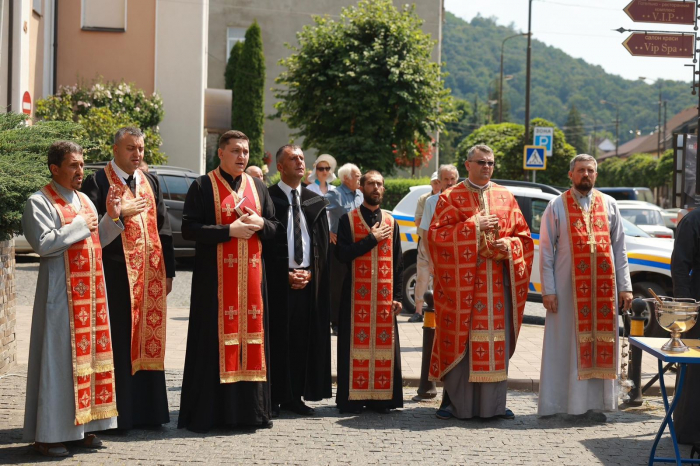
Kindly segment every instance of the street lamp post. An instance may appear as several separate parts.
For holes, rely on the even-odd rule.
[[[503,119],[502,102],[504,74],[504,50],[505,42],[510,39],[517,37],[524,36],[528,36],[529,38],[530,33],[522,33],[506,37],[502,42],[501,54],[500,61],[500,77],[499,102],[499,118],[498,123],[502,123]]]
[[[604,100],[601,100],[600,103],[604,105],[604,104],[608,104],[614,106],[616,109],[616,131],[615,152],[616,158],[619,154],[619,106],[617,103]]]
[[[528,31],[527,35],[528,39],[527,46],[526,71],[526,91],[525,114],[525,145],[529,144],[530,113],[530,97],[531,75],[531,35],[532,0],[528,0]]]

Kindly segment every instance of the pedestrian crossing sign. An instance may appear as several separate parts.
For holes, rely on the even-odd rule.
[[[525,146],[524,149],[523,168],[527,170],[546,170],[546,156],[547,148],[544,146]]]

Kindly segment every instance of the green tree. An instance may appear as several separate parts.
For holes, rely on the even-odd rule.
[[[671,186],[673,182],[673,173],[674,153],[673,149],[665,151],[658,161],[656,167],[656,183],[654,186],[658,187],[665,186]]]
[[[275,90],[278,99],[276,116],[298,131],[293,136],[304,138],[303,146],[334,154],[340,163],[351,161],[364,168],[374,168],[388,174],[394,171],[394,158],[418,154],[420,144],[428,144],[436,131],[453,118],[451,98],[442,81],[444,74],[431,57],[435,42],[421,30],[423,22],[416,14],[414,6],[404,6],[399,12],[389,0],[362,0],[356,6],[343,9],[339,20],[318,16],[314,17],[314,25],[305,27],[297,36],[299,47],[290,47],[294,54],[280,62],[286,69],[275,81],[283,87]]]
[[[465,100],[459,99],[455,99],[454,103],[455,119],[445,124],[445,131],[440,134],[440,162],[445,164],[454,163],[457,157],[456,153],[457,147],[462,140],[472,132],[474,128],[469,124],[472,114],[472,106]]]
[[[262,166],[264,155],[264,99],[265,65],[261,29],[255,20],[246,32],[244,41],[237,64],[239,71],[234,73],[232,123],[232,127],[245,133],[249,137],[250,155],[249,163],[253,165]]]
[[[463,176],[467,175],[464,165],[469,148],[477,144],[486,144],[494,150],[496,165],[494,172],[494,178],[521,180],[525,172],[523,168],[524,134],[524,126],[512,123],[503,123],[483,126],[471,134],[460,143],[457,150],[458,160],[457,166]],[[537,118],[531,121],[530,140],[535,126],[544,127],[554,127],[553,155],[547,158],[547,170],[537,172],[537,182],[558,186],[569,186],[568,173],[570,160],[575,154],[574,148],[566,142],[563,132],[552,123],[546,120]]]
[[[569,111],[565,126],[564,132],[567,142],[572,145],[578,154],[582,154],[587,152],[587,146],[581,116],[575,105],[572,104]]]
[[[21,220],[25,203],[29,196],[50,181],[50,173],[46,165],[48,148],[55,140],[71,140],[82,145],[87,152],[94,149],[92,142],[88,139],[85,130],[77,123],[61,121],[50,121],[38,122],[33,125],[24,125],[27,116],[21,114],[5,113],[0,115],[0,200],[0,242],[9,239],[16,233],[21,233]]]
[[[229,89],[233,90],[235,81],[236,70],[240,59],[243,47],[243,41],[237,41],[233,46],[231,50],[229,58],[226,66],[224,75],[225,79],[225,89]]]
[[[160,149],[162,139],[158,131],[158,125],[163,117],[163,102],[157,94],[146,96],[144,92],[132,84],[123,82],[118,83],[99,80],[90,85],[83,83],[72,86],[62,86],[58,93],[36,102],[36,117],[49,121],[74,121],[84,127],[90,140],[94,143],[94,148],[84,154],[86,161],[110,160],[112,155],[113,136],[121,126],[137,126],[145,133],[144,143],[145,145],[144,158],[148,164],[163,164],[168,160]]]

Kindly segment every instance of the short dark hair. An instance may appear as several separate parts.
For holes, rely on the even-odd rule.
[[[115,134],[114,139],[114,145],[118,144],[124,136],[129,135],[134,136],[138,138],[144,138],[144,134],[139,128],[131,126],[126,126],[128,127],[123,127],[118,130]]]
[[[83,154],[83,148],[79,144],[69,141],[61,140],[53,143],[48,150],[48,163],[49,171],[51,165],[61,166],[64,159],[67,154],[76,153]]]
[[[291,144],[287,144],[282,146],[278,149],[278,150],[276,154],[276,160],[275,158],[276,163],[280,163],[281,159],[286,151],[289,150],[291,151],[302,150],[300,146]]]
[[[221,135],[219,142],[219,149],[222,149],[226,147],[231,139],[241,139],[249,142],[249,138],[242,132],[237,130],[229,130]]]
[[[369,170],[369,171],[362,175],[360,179],[360,186],[363,187],[367,178],[371,175],[378,175],[381,177],[383,182],[383,176],[379,171],[375,170]]]

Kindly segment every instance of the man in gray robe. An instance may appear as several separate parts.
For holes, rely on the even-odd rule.
[[[598,411],[611,411],[617,409],[617,380],[600,378],[580,379],[577,357],[574,298],[572,282],[572,258],[567,210],[563,195],[551,200],[542,217],[540,229],[540,273],[542,284],[543,305],[547,309],[541,368],[538,414],[542,416],[555,414],[586,415],[597,421],[605,421],[605,415]],[[617,295],[615,302],[620,302],[626,310],[630,308],[632,297],[632,286],[628,267],[622,218],[615,200],[611,197],[593,189],[597,174],[597,164],[593,156],[582,154],[571,159],[569,175],[573,185],[571,192],[580,205],[583,212],[589,212],[593,195],[601,196],[609,222],[609,244],[611,248]],[[614,336],[614,368],[619,368],[618,318],[614,318]]]
[[[98,228],[101,245],[107,244],[119,235],[124,227],[119,220],[120,207],[119,196],[111,192],[107,200],[107,214],[98,225],[96,208],[84,195],[82,199],[89,204],[91,212],[78,214],[72,221],[64,226],[58,212],[44,192],[40,191],[30,196],[25,207],[22,222],[25,237],[34,250],[41,257],[33,311],[28,368],[24,426],[24,441],[35,441],[34,449],[47,456],[65,456],[69,454],[63,442],[71,442],[73,446],[96,447],[102,444],[91,432],[117,427],[116,416],[77,425],[74,386],[74,370],[71,345],[71,321],[66,284],[66,266],[63,254],[70,246],[87,238]],[[72,142],[60,141],[53,144],[49,150],[48,163],[52,176],[51,187],[68,202],[79,210],[84,207],[77,192],[83,180],[83,164],[82,147]]]

